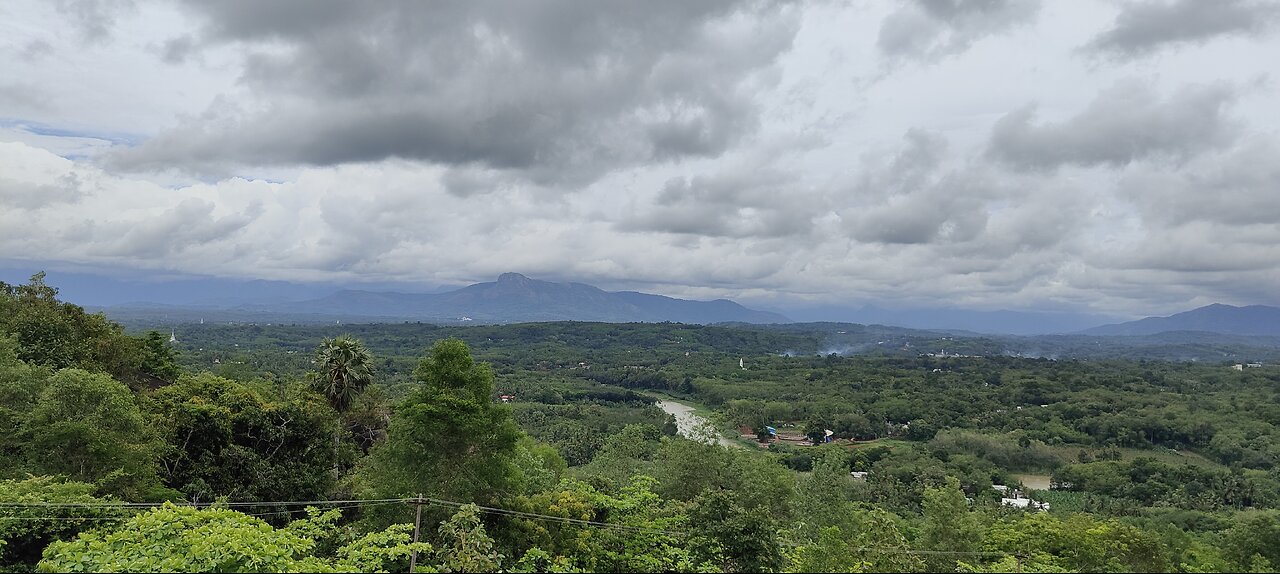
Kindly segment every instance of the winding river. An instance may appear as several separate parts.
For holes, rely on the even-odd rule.
[[[694,408],[686,404],[670,400],[658,400],[657,404],[664,412],[675,416],[678,434],[687,438],[694,438],[697,434],[695,430],[705,426],[714,429],[708,420],[694,412]],[[730,447],[741,447],[741,445],[721,435],[716,431],[716,442],[723,446]]]

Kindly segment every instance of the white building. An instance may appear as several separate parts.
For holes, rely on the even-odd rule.
[[[1019,496],[1015,498],[1001,498],[1001,505],[1011,507],[1027,510],[1046,511],[1050,509],[1049,503],[1045,503],[1037,502],[1031,499]]]

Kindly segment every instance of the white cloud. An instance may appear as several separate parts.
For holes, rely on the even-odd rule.
[[[61,13],[39,1],[0,6],[0,65],[15,72],[0,91],[0,258],[105,265],[147,273],[188,273],[249,278],[455,284],[488,279],[504,271],[682,296],[992,308],[1066,308],[1138,314],[1182,310],[1189,302],[1278,303],[1280,205],[1277,200],[1280,117],[1274,83],[1280,64],[1253,57],[1280,48],[1267,29],[1236,35],[1235,44],[1190,42],[1158,59],[1082,61],[1075,48],[1114,26],[1107,5],[1084,3],[823,4],[783,9],[749,1],[706,7],[697,24],[663,19],[691,8],[673,3],[634,22],[606,9],[598,26],[570,30],[552,18],[517,22],[476,4],[462,11],[475,17],[467,45],[486,50],[480,59],[405,33],[390,34],[388,47],[351,41],[350,27],[391,26],[435,5],[402,5],[345,20],[274,4],[275,16],[213,5],[218,14],[195,17],[169,5],[99,3],[84,11],[85,34],[52,35]],[[675,45],[603,32],[664,25],[691,34]],[[926,23],[918,35],[894,36],[911,17]],[[338,54],[353,63],[328,75],[322,64]],[[401,45],[409,51],[401,58],[361,59]],[[390,144],[431,141],[421,154]],[[118,159],[148,159],[122,171]],[[860,79],[893,70],[869,86]],[[334,46],[367,49],[340,55]]]

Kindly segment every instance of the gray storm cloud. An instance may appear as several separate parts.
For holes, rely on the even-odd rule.
[[[1280,165],[1280,147],[1274,139],[1254,136],[1236,145],[1201,157],[1177,171],[1150,168],[1133,171],[1120,180],[1118,187],[1119,195],[1137,205],[1148,220],[1166,225],[1182,225],[1197,221],[1218,223],[1239,229],[1251,226],[1275,227],[1280,216]]]
[[[1006,31],[1016,26],[1028,23],[1037,16],[1040,9],[1040,0],[910,0],[887,17],[880,26],[876,47],[889,57],[933,61],[965,51],[974,43],[988,36]]]
[[[1080,113],[1060,122],[1035,123],[1035,109],[1028,107],[1008,114],[995,123],[988,149],[988,155],[1014,166],[1027,169],[1049,169],[1068,164],[1121,166],[1137,160],[1152,158],[1185,159],[1232,141],[1238,133],[1238,125],[1223,113],[1237,97],[1235,89],[1229,85],[1187,86],[1163,100],[1150,86],[1135,80],[1124,82],[1104,91]]]
[[[241,82],[253,103],[214,106],[194,123],[182,124],[114,157],[116,165],[137,169],[180,166],[213,171],[228,165],[326,165],[398,158],[509,171],[535,181],[589,181],[612,169],[642,163],[718,156],[758,126],[754,92],[771,81],[765,73],[791,44],[797,28],[791,9],[770,3],[746,1],[613,3],[552,0],[517,4],[482,2],[390,2],[375,9],[343,2],[194,2],[189,8],[205,17],[199,32],[170,41],[166,59],[228,43],[247,50]]]
[[[825,210],[824,200],[814,194],[795,189],[791,184],[796,174],[767,169],[742,168],[737,171],[726,171],[715,175],[672,179],[667,181],[648,209],[633,214],[616,224],[619,230],[629,232],[652,232],[717,237],[753,237],[772,238],[808,235],[811,230],[811,220]]]
[[[83,40],[89,43],[105,42],[111,37],[117,18],[121,13],[130,11],[135,8],[135,0],[54,0],[54,4],[59,12],[65,16],[75,27]]]
[[[1220,0],[1208,2],[1200,0],[1159,0],[1130,2],[1122,5],[1112,28],[1099,34],[1085,46],[1086,50],[1098,54],[1122,58],[1133,58],[1145,56],[1166,48],[1206,42],[1215,38],[1235,35],[1254,36],[1264,33],[1280,21],[1280,4],[1270,0]]]
[[[85,222],[88,228],[99,228],[100,232],[94,239],[92,250],[108,256],[138,258],[153,258],[181,254],[191,247],[231,239],[247,225],[253,221],[259,208],[253,204],[243,213],[214,216],[215,207],[212,203],[193,198],[186,198],[155,216],[141,221],[123,221]]]

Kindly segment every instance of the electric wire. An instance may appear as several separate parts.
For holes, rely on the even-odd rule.
[[[208,508],[285,507],[326,506],[343,510],[347,509],[404,504],[410,505],[418,504],[450,508],[459,508],[472,504],[428,497],[408,498],[353,500],[302,501],[178,503],[174,502],[158,503],[48,503],[0,502],[0,509],[92,509],[141,511],[160,508],[166,505],[181,507]],[[692,536],[687,532],[651,528],[542,514],[488,506],[474,505],[480,512],[536,520],[602,528],[628,532],[683,537]],[[922,550],[894,548],[858,547],[849,550],[855,552],[892,554],[1000,557],[1010,556],[1021,559],[1025,557],[1016,553],[998,552]],[[81,521],[121,521],[129,517],[68,517],[0,516],[0,520]],[[265,512],[245,513],[249,516],[268,516],[288,512],[300,512],[305,507]],[[791,547],[802,547],[801,543],[786,543]]]

